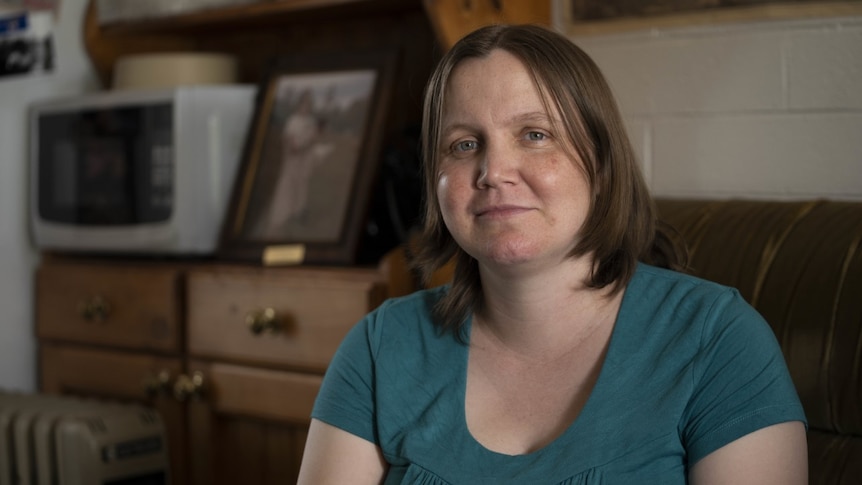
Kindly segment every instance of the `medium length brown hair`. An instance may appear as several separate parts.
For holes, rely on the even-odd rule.
[[[457,245],[443,221],[437,196],[440,136],[448,86],[453,71],[463,60],[487,57],[494,49],[501,49],[517,57],[529,72],[550,113],[555,109],[560,114],[562,131],[581,160],[591,192],[589,214],[580,232],[572,237],[580,237],[570,256],[577,257],[592,253],[594,258],[593,268],[585,284],[595,289],[609,287],[614,292],[620,291],[634,274],[638,261],[678,269],[685,267],[685,255],[657,224],[654,205],[642,176],[617,106],[607,82],[597,66],[587,54],[564,36],[543,27],[528,25],[495,25],[482,28],[464,37],[441,59],[426,88],[423,117],[423,149],[425,196],[425,211],[422,232],[414,251],[414,265],[426,282],[436,270],[454,259],[455,267],[451,288],[435,308],[437,321],[445,329],[459,330],[472,311],[480,310],[483,303],[478,263]]]

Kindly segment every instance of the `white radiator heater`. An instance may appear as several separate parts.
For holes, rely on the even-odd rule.
[[[0,390],[0,485],[169,485],[167,444],[163,422],[156,411],[142,406],[97,400],[40,394],[5,393]]]

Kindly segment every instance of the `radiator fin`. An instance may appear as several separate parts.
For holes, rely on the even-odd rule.
[[[96,483],[134,483],[142,477],[148,477],[146,484],[169,485],[167,444],[163,422],[159,414],[151,409],[140,405],[46,394],[29,394],[0,391],[0,485],[90,485]]]

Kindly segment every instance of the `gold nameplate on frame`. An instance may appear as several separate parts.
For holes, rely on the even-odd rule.
[[[262,260],[263,264],[268,266],[281,265],[297,265],[303,263],[305,256],[305,244],[292,244],[290,245],[284,245],[268,246],[263,250]]]

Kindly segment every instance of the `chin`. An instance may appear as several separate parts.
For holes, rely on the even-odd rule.
[[[488,247],[478,260],[481,261],[486,261],[491,264],[512,265],[528,263],[537,259],[539,255],[537,248],[522,244],[515,245],[511,244],[503,245],[496,244],[492,247]]]

